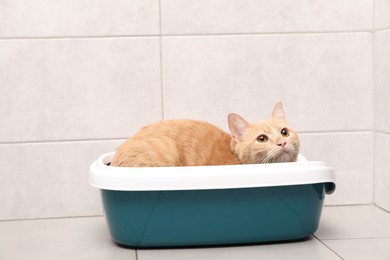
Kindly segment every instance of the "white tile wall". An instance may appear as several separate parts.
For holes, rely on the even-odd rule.
[[[29,144],[0,145],[0,164],[2,168],[0,176],[0,189],[1,193],[0,200],[0,220],[9,219],[23,219],[36,218],[102,214],[99,191],[88,184],[89,165],[100,155],[106,152],[113,151],[121,141],[93,141],[89,142],[57,142]]]
[[[0,84],[2,91],[0,98],[1,107],[0,112],[0,120],[7,123],[0,126],[0,142],[83,139],[111,138],[126,137],[132,132],[136,131],[141,125],[161,119],[161,95],[159,49],[159,42],[157,38],[144,38],[83,39],[49,40],[10,40],[0,41]]]
[[[345,34],[284,35],[218,36],[194,37],[163,37],[163,66],[164,108],[165,118],[177,118],[186,117],[206,120],[221,126],[226,126],[226,117],[229,112],[240,113],[249,120],[260,120],[269,115],[275,101],[281,100],[285,103],[287,116],[291,116],[293,125],[300,131],[372,130],[372,36],[368,33],[347,33]]]
[[[57,1],[43,0],[28,1],[20,0],[4,0],[1,2],[0,15],[1,19],[0,30],[0,37],[10,38],[15,37],[38,37],[93,36],[132,35],[154,35],[159,33],[159,9],[158,0],[128,0],[124,1],[96,0],[79,1],[77,0],[55,0]]]
[[[162,22],[162,32],[165,34],[188,34],[243,33],[274,32],[328,31],[363,30],[372,30],[372,21],[373,3],[369,0],[357,0],[353,1],[343,0],[332,0],[328,1],[314,0],[309,1],[305,0],[300,0],[292,2],[287,0],[265,1],[267,0],[246,0],[240,1],[218,0],[203,0],[199,1],[183,0],[161,0]]]
[[[377,29],[390,28],[390,0],[374,0],[375,2],[375,29]]]
[[[390,33],[390,0],[375,0],[375,29],[377,30],[375,33],[375,47],[374,51],[375,55],[375,86],[374,90],[375,110],[375,129],[377,133],[375,136],[375,202],[378,206],[390,211],[390,173],[388,169],[387,163],[389,160],[389,150],[386,145],[390,145],[390,124],[389,120],[390,116],[390,107],[389,103],[390,91]]]
[[[300,134],[301,148],[301,152],[308,160],[323,161],[327,163],[330,167],[334,168],[336,176],[336,191],[331,195],[326,197],[326,205],[353,204],[367,204],[373,202],[373,136],[372,132],[348,132],[346,133],[326,133],[304,134]]]
[[[101,214],[100,199],[97,191],[89,187],[86,181],[89,164],[100,154],[114,149],[121,139],[130,135],[143,125],[165,118],[189,118],[209,121],[227,130],[226,115],[230,112],[237,112],[250,121],[261,120],[269,115],[275,100],[283,100],[288,120],[301,134],[303,152],[310,158],[325,161],[336,169],[338,185],[336,193],[327,199],[327,204],[354,204],[371,203],[373,199],[373,151],[382,155],[383,147],[378,147],[378,143],[387,141],[387,134],[377,138],[374,146],[374,130],[390,134],[390,126],[387,122],[390,108],[387,104],[389,77],[389,16],[388,12],[389,0],[372,0],[290,1],[285,0],[269,1],[246,0],[242,1],[213,0],[207,1],[170,0],[86,1],[57,1],[39,0],[29,3],[19,0],[4,0],[0,9],[0,107],[0,160],[5,170],[0,172],[0,205],[0,219],[53,217]],[[386,176],[383,159],[375,161],[377,181]],[[376,189],[377,204],[388,206],[380,198],[389,194],[381,191],[390,187]],[[375,98],[373,88],[373,61],[375,57]],[[365,141],[366,146],[356,146],[356,139]],[[373,20],[377,30],[373,47]],[[375,129],[373,115],[375,102]]]
[[[390,106],[389,102],[390,92],[390,38],[390,29],[385,30],[381,31],[375,33],[375,126],[376,130],[383,131],[390,133],[390,122],[389,118],[390,114]]]

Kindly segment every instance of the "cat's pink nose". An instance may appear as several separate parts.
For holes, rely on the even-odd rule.
[[[283,149],[287,143],[285,140],[280,140],[277,144],[277,145],[282,147]]]

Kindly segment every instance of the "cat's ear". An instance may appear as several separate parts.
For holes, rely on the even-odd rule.
[[[228,115],[228,122],[229,128],[231,132],[232,136],[235,141],[242,141],[242,138],[245,130],[249,124],[240,116],[236,114],[232,113]]]
[[[282,104],[281,102],[277,102],[274,106],[272,114],[272,117],[275,118],[283,120],[285,120],[285,115]]]

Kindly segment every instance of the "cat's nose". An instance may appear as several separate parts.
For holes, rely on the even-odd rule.
[[[277,144],[277,145],[282,147],[283,149],[287,143],[285,140],[280,140]]]

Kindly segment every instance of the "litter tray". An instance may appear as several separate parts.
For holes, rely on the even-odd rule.
[[[334,171],[322,162],[307,161],[301,154],[296,163],[286,163],[242,165],[169,167],[150,167],[136,168],[114,167],[107,165],[115,153],[103,155],[90,165],[89,183],[93,186],[101,189],[103,203],[106,220],[112,237],[117,243],[134,248],[155,248],[230,245],[259,243],[302,239],[309,236],[317,230],[323,206],[325,194],[331,194],[335,189],[335,180]]]

